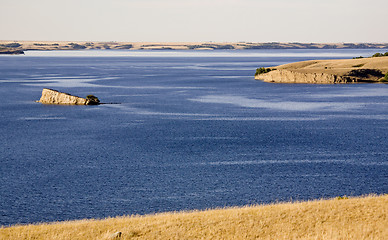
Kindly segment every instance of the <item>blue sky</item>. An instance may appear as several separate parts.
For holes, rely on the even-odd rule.
[[[186,42],[195,41],[236,42],[240,41],[257,42],[388,42],[387,19],[388,0],[282,0],[147,0],[0,0],[0,26],[1,40],[106,41],[117,41]]]

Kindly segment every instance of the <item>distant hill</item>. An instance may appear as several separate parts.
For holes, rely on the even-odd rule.
[[[296,43],[298,42],[288,43],[273,42],[267,43],[241,42],[234,43],[200,42],[182,42],[178,43],[152,42],[90,42],[68,41],[6,41],[2,40],[0,43],[0,54],[19,54],[24,51],[35,50],[76,50],[99,49],[115,49],[138,50],[226,50],[259,49],[357,49],[380,48],[388,48],[388,43]]]

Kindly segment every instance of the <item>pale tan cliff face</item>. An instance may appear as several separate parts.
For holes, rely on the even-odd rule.
[[[66,93],[62,93],[55,90],[45,88],[45,89],[42,90],[42,95],[39,101],[38,102],[45,104],[53,104],[74,105],[88,105],[89,101],[87,99],[78,97],[77,96],[73,96]]]
[[[262,74],[255,76],[255,79],[262,80],[266,82],[285,83],[298,83],[317,84],[321,84],[352,83],[361,82],[360,80],[354,77],[344,76],[340,76],[332,74],[322,73],[306,73],[298,72],[287,70],[275,70],[268,73]]]

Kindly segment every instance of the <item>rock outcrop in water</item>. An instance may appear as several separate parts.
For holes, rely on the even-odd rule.
[[[386,72],[388,72],[388,57],[381,57],[377,58],[350,59],[340,60],[316,60],[293,63],[282,65],[276,67],[268,68],[269,72],[255,75],[255,79],[267,82],[282,83],[296,83],[319,84],[359,83],[372,82],[378,82],[382,80]]]
[[[83,98],[65,93],[61,92],[51,89],[44,88],[42,91],[42,95],[39,101],[36,101],[45,104],[52,104],[73,105],[96,105],[100,104],[99,99],[93,96],[95,98]]]

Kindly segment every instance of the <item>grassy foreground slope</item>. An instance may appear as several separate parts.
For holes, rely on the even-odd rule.
[[[153,215],[111,218],[102,220],[84,220],[35,225],[15,226],[0,229],[0,239],[387,239],[388,229],[387,213],[388,207],[388,194],[380,196],[372,196],[344,199],[321,200],[295,203],[284,203],[247,207],[175,213],[166,213]],[[116,232],[121,232],[121,237],[112,237]]]

